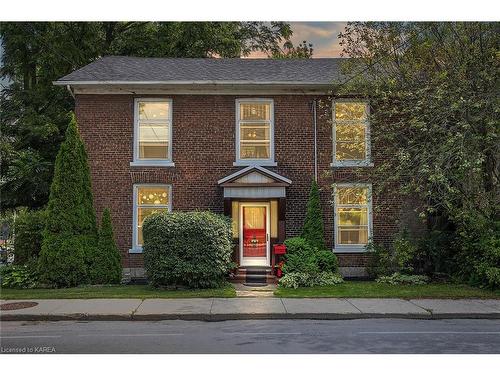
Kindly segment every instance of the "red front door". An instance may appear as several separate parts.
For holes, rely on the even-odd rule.
[[[268,241],[268,208],[266,204],[257,204],[253,205],[250,204],[242,206],[242,264],[263,265],[267,265]]]

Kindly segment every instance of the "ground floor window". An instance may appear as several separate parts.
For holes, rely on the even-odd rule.
[[[335,199],[334,203],[335,215],[334,221],[335,229],[335,249],[341,251],[363,251],[371,236],[372,211],[371,208],[371,185],[359,184],[337,184],[335,187]]]
[[[138,249],[142,249],[143,241],[142,227],[145,218],[155,212],[162,211],[171,211],[171,185],[149,184],[139,184],[134,186],[134,215],[133,220],[134,224],[133,233],[133,248]]]

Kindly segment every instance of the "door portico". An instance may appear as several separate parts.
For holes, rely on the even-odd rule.
[[[272,246],[277,243],[283,243],[285,236],[286,189],[292,182],[288,179],[261,166],[249,166],[237,172],[218,181],[219,185],[224,189],[224,213],[232,218],[233,226],[233,241],[237,248],[234,254],[234,260],[241,266],[252,266],[267,267],[271,266]]]

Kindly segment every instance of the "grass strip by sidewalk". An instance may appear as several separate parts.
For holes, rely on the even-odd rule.
[[[142,299],[149,298],[188,298],[235,297],[236,293],[234,288],[230,283],[222,288],[214,289],[184,290],[170,290],[156,289],[146,285],[95,286],[91,286],[71,288],[55,289],[18,289],[2,288],[0,291],[0,299],[74,299],[113,298],[138,298]]]
[[[317,297],[337,297],[341,298],[345,297],[356,298],[401,298],[405,299],[416,298],[485,298],[500,299],[500,290],[488,290],[476,288],[465,285],[455,284],[435,283],[424,285],[392,285],[377,283],[373,281],[347,281],[343,283],[335,286],[311,287],[304,287],[296,289],[287,289],[279,287],[274,294],[278,297],[294,298]]]

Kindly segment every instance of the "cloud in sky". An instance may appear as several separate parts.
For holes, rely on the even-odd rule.
[[[290,22],[293,33],[291,39],[295,46],[304,41],[306,41],[313,44],[313,58],[330,57],[339,57],[342,49],[339,45],[338,34],[343,31],[347,23],[343,22]],[[267,57],[262,53],[256,53],[251,54],[249,57]]]

